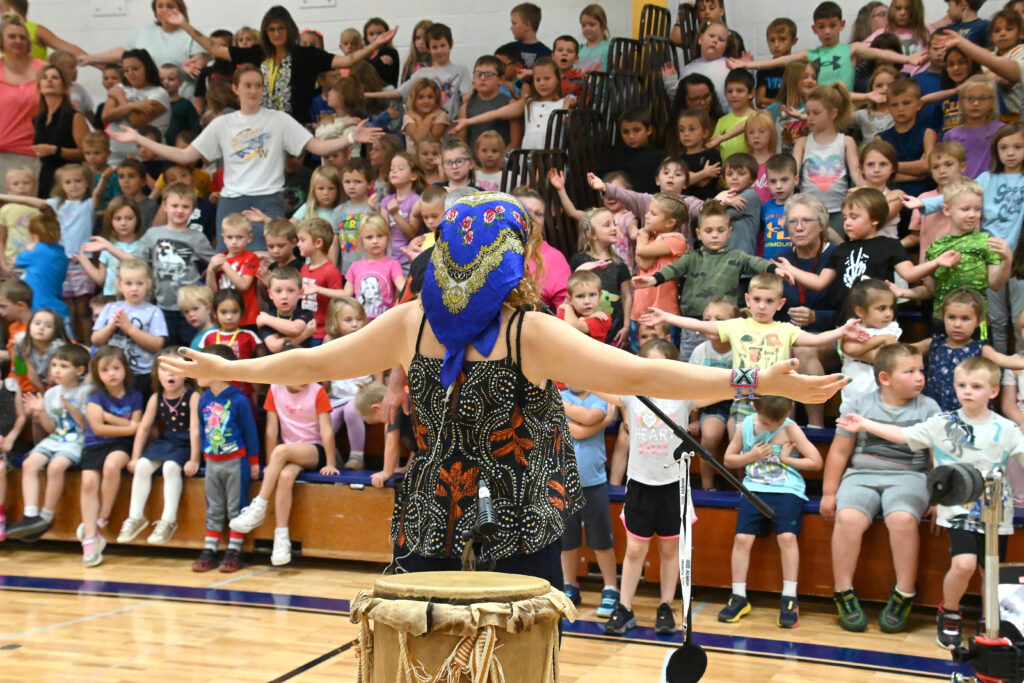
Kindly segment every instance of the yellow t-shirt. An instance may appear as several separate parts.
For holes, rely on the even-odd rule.
[[[30,239],[28,228],[28,223],[34,216],[39,215],[40,211],[33,207],[24,204],[10,203],[0,208],[0,226],[5,226],[7,234],[6,247],[4,253],[8,266],[13,267],[17,254],[24,250]]]
[[[723,142],[719,146],[720,155],[723,161],[733,154],[738,153],[745,153],[749,152],[744,134],[741,132],[739,135]],[[718,120],[712,135],[713,137],[727,133],[739,124],[745,121],[753,112],[742,117],[737,116],[731,112],[727,113]],[[722,176],[724,179],[724,168]]]
[[[718,323],[719,338],[732,344],[733,368],[751,368],[766,369],[779,360],[789,359],[792,346],[804,330],[790,323],[775,321],[763,324],[749,318],[735,318]]]

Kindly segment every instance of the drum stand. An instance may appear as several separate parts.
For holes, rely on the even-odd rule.
[[[667,683],[688,683],[699,681],[705,673],[707,665],[707,656],[703,649],[692,642],[692,566],[691,562],[692,546],[692,531],[690,521],[690,490],[689,473],[691,459],[695,454],[707,462],[735,488],[744,494],[755,507],[768,518],[773,517],[773,511],[757,495],[750,491],[687,432],[672,420],[648,397],[637,396],[638,400],[654,413],[661,421],[665,423],[682,442],[673,455],[679,470],[680,511],[680,583],[682,594],[683,626],[683,644],[672,653],[668,660],[665,672]]]

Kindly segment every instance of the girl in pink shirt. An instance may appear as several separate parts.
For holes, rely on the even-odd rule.
[[[381,216],[371,215],[365,218],[358,228],[357,243],[363,258],[351,264],[345,275],[346,281],[342,291],[343,296],[355,297],[363,307],[370,321],[394,306],[397,294],[404,287],[405,277],[401,266],[396,259],[389,257],[392,233]]]

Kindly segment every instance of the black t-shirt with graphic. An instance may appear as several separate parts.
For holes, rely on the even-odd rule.
[[[871,278],[884,281],[893,279],[896,265],[909,260],[906,251],[900,241],[889,237],[877,236],[870,239],[851,241],[838,245],[833,249],[825,267],[834,270],[837,277],[830,287],[832,306],[838,310],[842,307],[851,288],[862,279]]]

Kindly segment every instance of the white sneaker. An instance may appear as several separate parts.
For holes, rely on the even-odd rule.
[[[134,540],[149,524],[147,518],[132,518],[130,517],[125,519],[116,540],[117,543],[128,543]]]
[[[260,526],[264,522],[266,515],[266,505],[257,503],[255,500],[240,511],[239,515],[229,521],[229,527],[233,530],[240,533],[248,533]]]
[[[80,542],[84,541],[85,535],[84,527],[84,523],[80,523],[76,529],[76,537]]]
[[[147,543],[155,545],[166,545],[179,526],[174,522],[168,522],[161,519],[154,523],[154,530],[147,539]]]
[[[274,566],[282,566],[291,563],[291,539],[287,536],[283,536],[275,535],[270,563]]]
[[[86,551],[86,547],[83,542],[83,565],[86,567],[95,567],[102,563],[103,559],[103,551],[106,546],[106,541],[103,536],[98,534],[92,540],[91,551]]]

